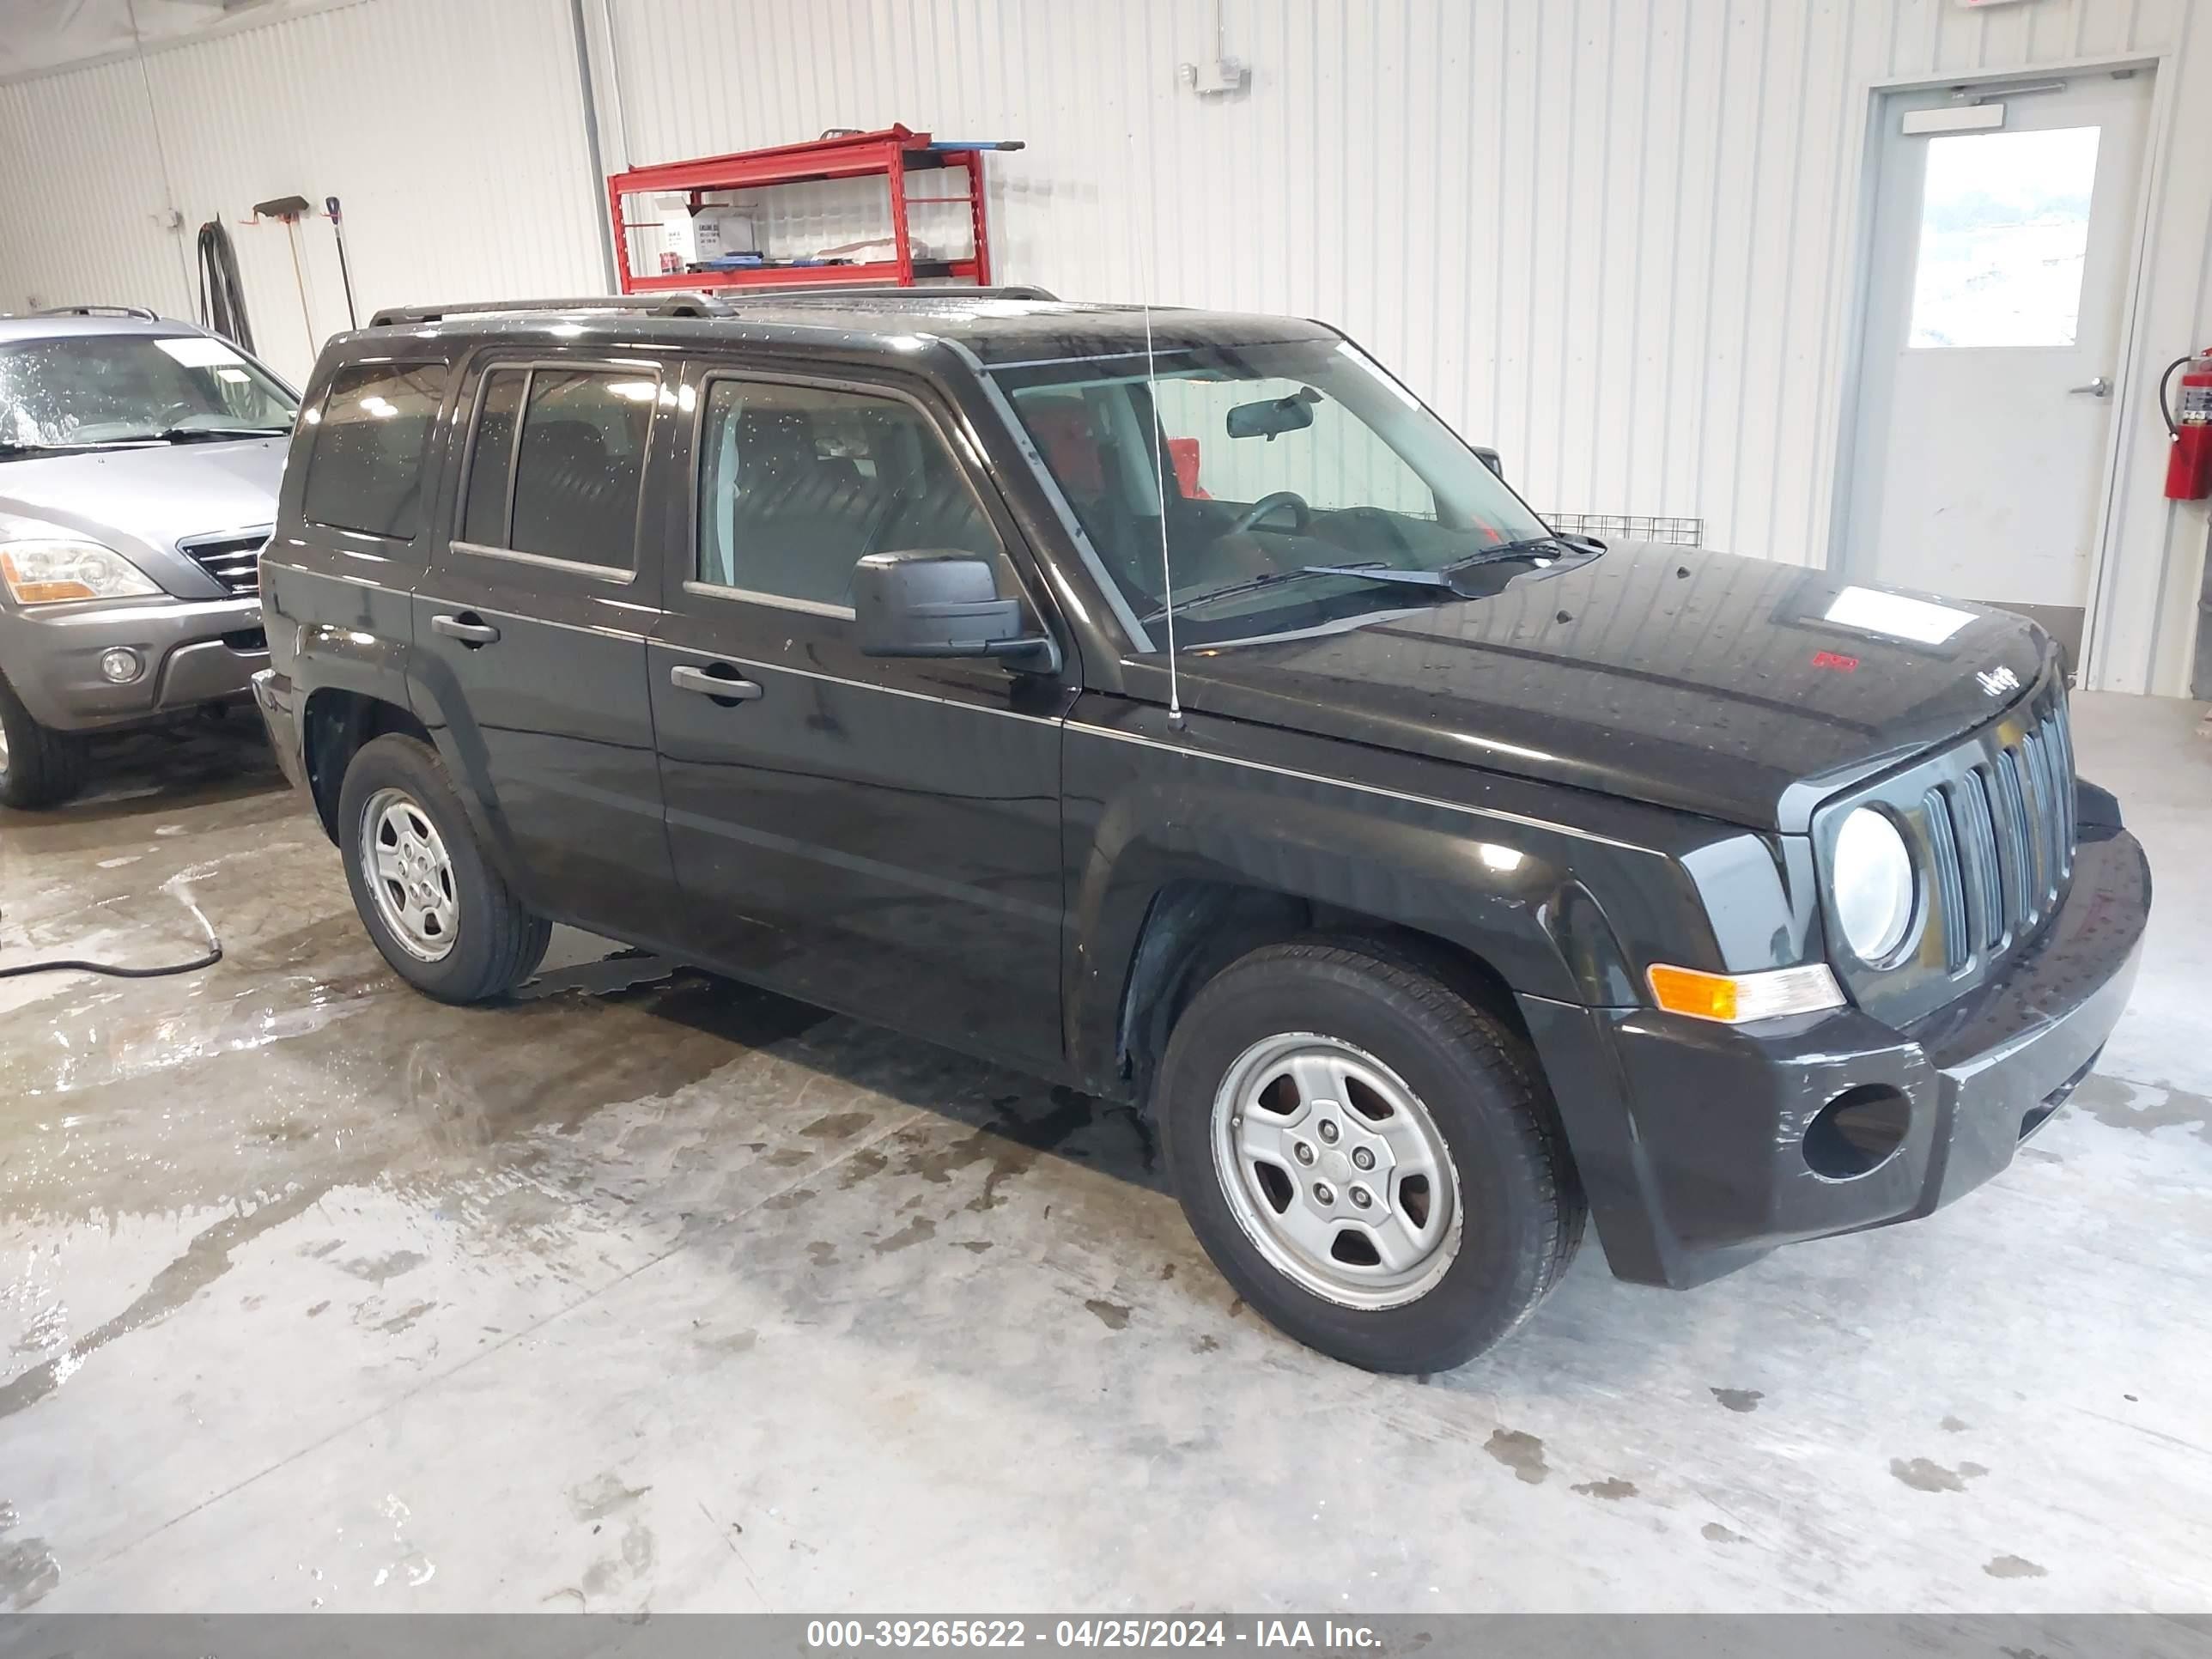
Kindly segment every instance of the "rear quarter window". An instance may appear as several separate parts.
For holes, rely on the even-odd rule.
[[[311,523],[392,539],[412,540],[421,529],[423,516],[424,461],[428,441],[445,393],[449,367],[441,362],[357,364],[336,372],[322,404],[304,416],[313,432],[301,511]]]

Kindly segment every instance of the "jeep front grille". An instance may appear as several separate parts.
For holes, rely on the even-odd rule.
[[[1973,950],[1994,955],[2033,932],[2053,909],[2069,877],[2077,841],[2075,775],[2066,701],[2062,691],[2042,712],[2034,725],[2009,742],[1992,741],[1954,778],[1932,787],[1925,794],[1934,891],[1946,915],[1945,946],[1949,968],[1962,969]]]
[[[258,593],[259,555],[270,538],[270,532],[265,529],[256,532],[180,542],[178,548],[216,580],[228,593],[238,597]]]
[[[1826,887],[1836,830],[1852,810],[1870,805],[1885,810],[1904,835],[1923,881],[1921,927],[1903,959],[1879,965],[1862,962],[1844,948],[1832,952],[1832,967],[1860,1010],[1900,1030],[2004,972],[2008,963],[2047,927],[2067,891],[2075,858],[2078,830],[2074,757],[2063,681],[2053,657],[2023,696],[1976,729],[1888,775],[1826,800],[1814,815],[1811,831]]]

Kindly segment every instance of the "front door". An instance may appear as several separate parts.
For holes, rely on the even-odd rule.
[[[2010,607],[2044,623],[2077,662],[2094,565],[2100,485],[2108,449],[2152,73],[2075,71],[2028,83],[2043,90],[1990,88],[1979,105],[1961,105],[1947,89],[1893,94],[1880,112],[1879,159],[1862,371],[1843,568],[1857,578]],[[1923,130],[1963,121],[1996,123],[1972,130]]]
[[[526,903],[544,915],[635,938],[662,939],[674,904],[646,677],[646,637],[657,620],[658,567],[640,551],[640,501],[660,483],[662,460],[647,464],[663,375],[652,361],[603,362],[522,356],[478,361],[461,390],[459,489],[444,505],[447,533],[413,601],[417,671],[443,752],[488,814]]]
[[[955,452],[956,428],[911,392],[884,386],[807,383],[708,367],[690,376],[689,445],[697,489],[690,545],[677,545],[648,666],[671,849],[687,906],[688,942],[709,959],[806,999],[958,1046],[1049,1068],[1061,1060],[1060,739],[1073,678],[1018,673],[994,660],[887,659],[860,653],[850,602],[854,565],[867,551],[920,548],[971,550],[999,563],[1002,592],[1023,591],[1010,521]]]

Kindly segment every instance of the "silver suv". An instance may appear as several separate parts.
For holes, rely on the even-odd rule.
[[[37,808],[66,799],[83,781],[86,735],[230,702],[248,694],[251,675],[268,661],[258,595],[258,553],[268,536],[298,398],[293,388],[231,343],[189,325],[127,307],[80,307],[27,317],[0,317],[0,805]]]

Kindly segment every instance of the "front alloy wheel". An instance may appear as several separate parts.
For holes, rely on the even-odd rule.
[[[1417,1300],[1443,1276],[1457,1254],[1462,1231],[1457,1178],[1443,1138],[1428,1109],[1403,1079],[1376,1059],[1341,1039],[1310,1033],[1285,1033],[1252,1044],[1231,1064],[1216,1095],[1213,1111],[1215,1163],[1231,1210],[1253,1243],[1278,1270],[1314,1294],[1351,1308],[1386,1309]]]
[[[1297,1339],[1349,1363],[1384,1372],[1431,1372],[1457,1365],[1507,1335],[1530,1314],[1571,1258],[1583,1230],[1585,1208],[1540,1066],[1505,1011],[1479,994],[1463,968],[1416,945],[1357,936],[1316,936],[1257,947],[1208,977],[1176,1020],[1152,1085],[1167,1171],[1200,1244],[1246,1304]]]

